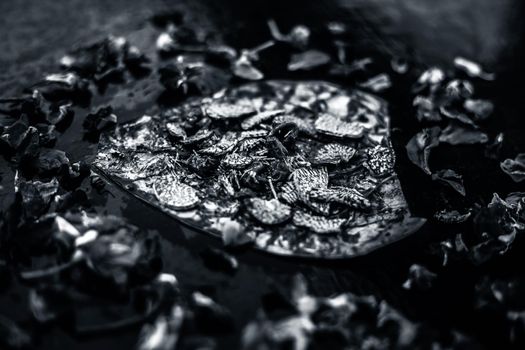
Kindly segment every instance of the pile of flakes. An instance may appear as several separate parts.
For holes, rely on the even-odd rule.
[[[241,244],[253,241],[256,247],[278,254],[338,258],[362,255],[412,233],[424,223],[423,219],[411,217],[394,170],[394,155],[389,138],[389,120],[384,102],[377,97],[359,90],[348,90],[320,81],[304,82],[269,81],[245,85],[220,92],[211,97],[194,99],[176,108],[169,109],[156,116],[145,116],[134,122],[120,126],[113,132],[104,134],[99,144],[99,152],[94,163],[99,170],[138,197],[187,223],[223,238],[226,243]]]
[[[298,275],[289,296],[276,293],[266,296],[257,318],[243,329],[242,348],[247,350],[262,349],[280,349],[284,348],[297,350],[310,349],[440,349],[472,348],[476,343],[460,333],[442,334],[423,324],[411,321],[385,301],[379,301],[373,296],[360,296],[350,293],[346,293],[329,297],[317,297],[309,294],[305,282]]]

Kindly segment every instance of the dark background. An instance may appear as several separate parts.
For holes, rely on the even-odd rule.
[[[147,20],[155,11],[176,8],[184,11],[190,21],[215,32],[233,47],[252,47],[269,38],[265,22],[271,16],[285,29],[299,23],[314,27],[331,20],[345,21],[352,30],[351,59],[367,56],[403,55],[422,65],[439,64],[448,67],[455,56],[460,55],[483,62],[487,70],[499,73],[496,81],[481,88],[480,93],[496,102],[496,111],[485,127],[491,137],[501,131],[506,135],[501,158],[514,157],[516,153],[525,151],[524,94],[523,3],[518,0],[458,0],[434,1],[430,0],[288,1],[241,0],[207,1],[45,0],[0,1],[0,96],[13,96],[45,74],[58,71],[56,61],[74,45],[99,38],[109,33],[125,36],[151,57],[155,57],[153,44],[158,33]],[[416,262],[433,264],[426,252],[427,243],[462,232],[431,221],[414,237],[363,258],[333,263],[326,263],[278,258],[257,252],[246,252],[239,255],[240,268],[233,276],[211,271],[204,266],[200,253],[205,246],[222,246],[219,241],[181,226],[174,220],[130,197],[118,189],[109,187],[111,195],[94,195],[98,207],[107,213],[122,215],[141,228],[159,232],[162,238],[166,272],[175,273],[184,291],[203,289],[233,312],[238,332],[253,317],[260,304],[261,295],[275,287],[286,286],[290,277],[299,272],[305,276],[314,294],[327,295],[349,291],[359,294],[374,294],[401,309],[410,319],[427,321],[436,327],[446,329],[453,327],[473,336],[490,348],[503,343],[504,334],[495,330],[488,320],[476,318],[472,312],[473,284],[483,275],[522,270],[523,259],[517,248],[507,256],[484,268],[460,267],[444,271],[437,289],[431,293],[415,296],[401,289],[409,265]],[[391,106],[394,145],[398,159],[398,173],[409,203],[416,215],[429,217],[447,201],[466,207],[479,203],[486,204],[495,191],[503,195],[521,189],[499,170],[499,161],[484,158],[482,146],[440,147],[432,156],[431,169],[451,168],[463,174],[468,197],[464,199],[442,189],[406,160],[404,145],[419,128],[408,106],[407,80],[399,82],[386,96]],[[124,87],[112,87],[105,95],[96,98],[93,105],[112,103],[121,121],[137,118],[151,109],[162,90],[155,75]],[[69,348],[132,348],[136,342],[137,329],[78,340],[58,328],[45,329],[39,341],[40,347],[48,349]],[[96,153],[96,145],[80,138],[80,129],[86,110],[78,110],[73,124],[60,139],[56,147],[66,151],[73,163]],[[15,282],[0,293],[0,308],[3,314],[27,324],[31,317],[26,305],[28,290]],[[0,159],[2,180],[1,201],[4,206],[11,199],[13,171]],[[238,333],[220,338],[223,348],[235,348],[239,337]]]

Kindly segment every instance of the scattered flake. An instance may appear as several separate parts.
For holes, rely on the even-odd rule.
[[[358,85],[363,88],[368,89],[374,92],[380,92],[390,88],[392,85],[390,78],[387,74],[383,73],[373,77],[366,81]]]
[[[57,193],[59,188],[58,180],[55,178],[49,182],[33,181],[22,181],[15,186],[16,190],[21,196],[25,214],[31,218],[36,218],[46,212],[51,202]]]
[[[504,138],[504,134],[502,133],[498,133],[492,142],[493,143],[488,143],[485,148],[485,156],[492,159],[497,159],[499,158],[501,149],[503,145]]]
[[[418,166],[426,173],[430,175],[431,173],[428,163],[429,158],[431,149],[437,147],[440,141],[439,137],[441,130],[437,127],[430,128],[424,129],[410,139],[406,146],[408,156],[411,162]]]
[[[443,169],[445,170],[440,170],[433,174],[432,173],[432,178],[434,181],[438,181],[449,185],[457,192],[464,196],[466,195],[464,186],[462,176],[452,170],[448,169]]]
[[[175,348],[179,338],[179,334],[184,320],[184,309],[178,305],[173,305],[168,313],[159,315],[152,323],[148,323],[143,326],[140,332],[139,339],[137,346],[137,350],[169,350]]]
[[[488,118],[492,113],[494,109],[494,105],[491,101],[479,99],[466,99],[463,105],[466,111],[470,112],[474,115],[476,120],[484,120]]]
[[[455,79],[447,84],[445,88],[445,92],[448,97],[454,100],[459,99],[467,99],[471,97],[474,93],[474,87],[471,82],[465,80]]]
[[[409,267],[408,278],[403,284],[403,288],[410,290],[414,290],[423,291],[431,289],[437,279],[437,275],[424,266],[418,264],[414,264]]]
[[[467,213],[463,214],[456,210],[448,210],[444,209],[435,213],[434,216],[437,220],[443,223],[450,224],[456,224],[464,222],[470,218],[471,214],[470,210]]]
[[[471,260],[476,264],[481,264],[496,256],[505,254],[512,246],[517,235],[525,230],[525,224],[520,220],[519,215],[520,206],[515,204],[508,203],[502,199],[495,193],[492,200],[487,206],[482,208],[473,219],[475,230],[474,242],[468,245],[468,254]]]
[[[413,105],[417,108],[416,112],[416,116],[419,121],[430,121],[432,122],[441,121],[441,115],[439,109],[435,104],[433,99],[428,97],[417,95],[413,101]]]
[[[232,71],[234,75],[242,79],[254,81],[263,79],[264,75],[259,69],[255,67],[250,56],[248,52],[242,51],[238,59],[233,62],[232,67]]]
[[[439,136],[439,141],[447,143],[454,145],[471,144],[484,143],[488,142],[488,138],[487,134],[481,131],[461,126],[451,123],[443,130]]]
[[[398,74],[403,74],[407,73],[409,69],[409,65],[406,59],[400,57],[396,57],[391,59],[390,63],[392,70]]]
[[[268,25],[271,33],[274,40],[287,43],[294,47],[299,49],[303,49],[307,47],[309,42],[310,36],[310,31],[308,27],[301,25],[294,26],[288,34],[282,34],[274,20],[268,20]]]
[[[520,153],[513,159],[506,159],[500,163],[500,169],[511,177],[513,181],[517,182],[521,182],[525,180],[525,153]]]
[[[429,86],[434,87],[442,83],[445,79],[445,74],[442,69],[435,67],[431,67],[422,73],[420,77],[418,79],[417,83],[420,87],[424,87]]]
[[[309,50],[304,52],[292,55],[292,56],[288,65],[288,71],[311,70],[320,67],[329,63],[330,61],[330,56],[323,52],[316,50]]]
[[[494,80],[496,76],[492,73],[485,72],[481,66],[477,63],[462,57],[456,57],[454,60],[454,64],[457,69],[461,70],[471,77],[476,78],[480,78],[486,80]]]

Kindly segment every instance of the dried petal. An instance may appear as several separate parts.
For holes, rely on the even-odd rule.
[[[445,170],[440,170],[432,175],[432,179],[435,181],[439,181],[445,183],[449,185],[456,191],[465,197],[465,190],[462,177],[454,171],[449,169],[443,169]]]
[[[525,153],[520,153],[513,159],[507,159],[500,163],[500,166],[503,171],[511,177],[514,182],[520,182],[525,180]]]
[[[406,146],[408,156],[412,163],[413,163],[422,169],[426,173],[430,175],[431,173],[429,168],[428,161],[430,154],[431,149],[437,147],[439,143],[439,137],[441,130],[437,127],[430,128],[424,129],[413,137],[411,139]]]
[[[322,66],[330,62],[330,56],[323,52],[316,50],[310,50],[304,52],[292,55],[290,62],[288,64],[288,71],[311,70]]]
[[[442,131],[439,137],[439,141],[442,142],[448,143],[452,145],[468,144],[485,143],[488,141],[488,137],[486,133],[476,130],[460,126],[456,124],[451,123]]]

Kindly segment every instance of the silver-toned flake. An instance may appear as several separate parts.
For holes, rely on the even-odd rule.
[[[327,188],[329,179],[328,172],[325,166],[318,168],[300,168],[294,171],[291,176],[292,176],[293,183],[299,199],[304,202],[309,202],[309,194],[313,188],[322,189]]]
[[[190,186],[180,182],[178,180],[174,180],[168,187],[162,182],[154,182],[153,186],[154,192],[158,200],[165,205],[175,210],[187,210],[193,208],[199,204],[200,200],[195,189]]]
[[[275,117],[273,121],[274,125],[279,125],[288,123],[292,123],[296,125],[300,131],[301,131],[306,134],[310,135],[314,135],[316,132],[314,127],[311,121],[303,119],[293,115],[280,115],[276,117]]]
[[[260,198],[252,198],[248,200],[249,204],[247,210],[248,208],[249,213],[257,220],[262,223],[268,225],[275,225],[280,224],[284,222],[290,218],[292,212],[291,207],[283,203],[276,199],[267,200]]]
[[[229,153],[231,154],[227,154],[222,160],[222,163],[228,167],[235,169],[243,169],[247,167],[251,164],[252,164],[255,159],[253,157],[249,156],[242,155],[237,153]]]
[[[255,107],[251,103],[247,102],[228,103],[226,102],[217,102],[211,104],[205,108],[205,112],[210,118],[217,119],[234,119],[249,115],[256,112]]]
[[[321,133],[331,136],[342,138],[360,138],[363,134],[365,130],[364,126],[358,122],[347,122],[339,118],[329,114],[325,113],[319,116],[316,120],[314,125],[316,130]]]
[[[260,112],[252,116],[247,117],[241,124],[241,128],[244,130],[248,130],[274,117],[285,112],[284,111],[283,109],[279,109],[281,110],[272,110]]]
[[[353,208],[362,209],[367,209],[371,207],[371,202],[356,190],[351,188],[339,186],[335,186],[325,189],[313,188],[310,192],[310,198],[314,200],[329,202],[334,202],[346,205]]]
[[[367,167],[377,175],[383,175],[392,172],[394,167],[395,161],[395,156],[391,148],[378,145],[372,148],[367,149],[368,159],[366,163]]]
[[[337,165],[341,163],[346,163],[350,161],[356,153],[356,149],[348,145],[341,144],[337,143],[331,143],[322,146],[317,150],[312,163],[319,164],[324,164]]]
[[[205,129],[201,129],[198,131],[193,135],[181,140],[180,142],[185,145],[189,145],[199,143],[209,138],[213,134],[212,130]]]
[[[346,219],[334,218],[325,218],[327,217],[313,215],[303,211],[296,211],[293,216],[293,223],[297,226],[306,228],[318,234],[326,234],[337,233],[341,232],[341,226],[345,223]]]

